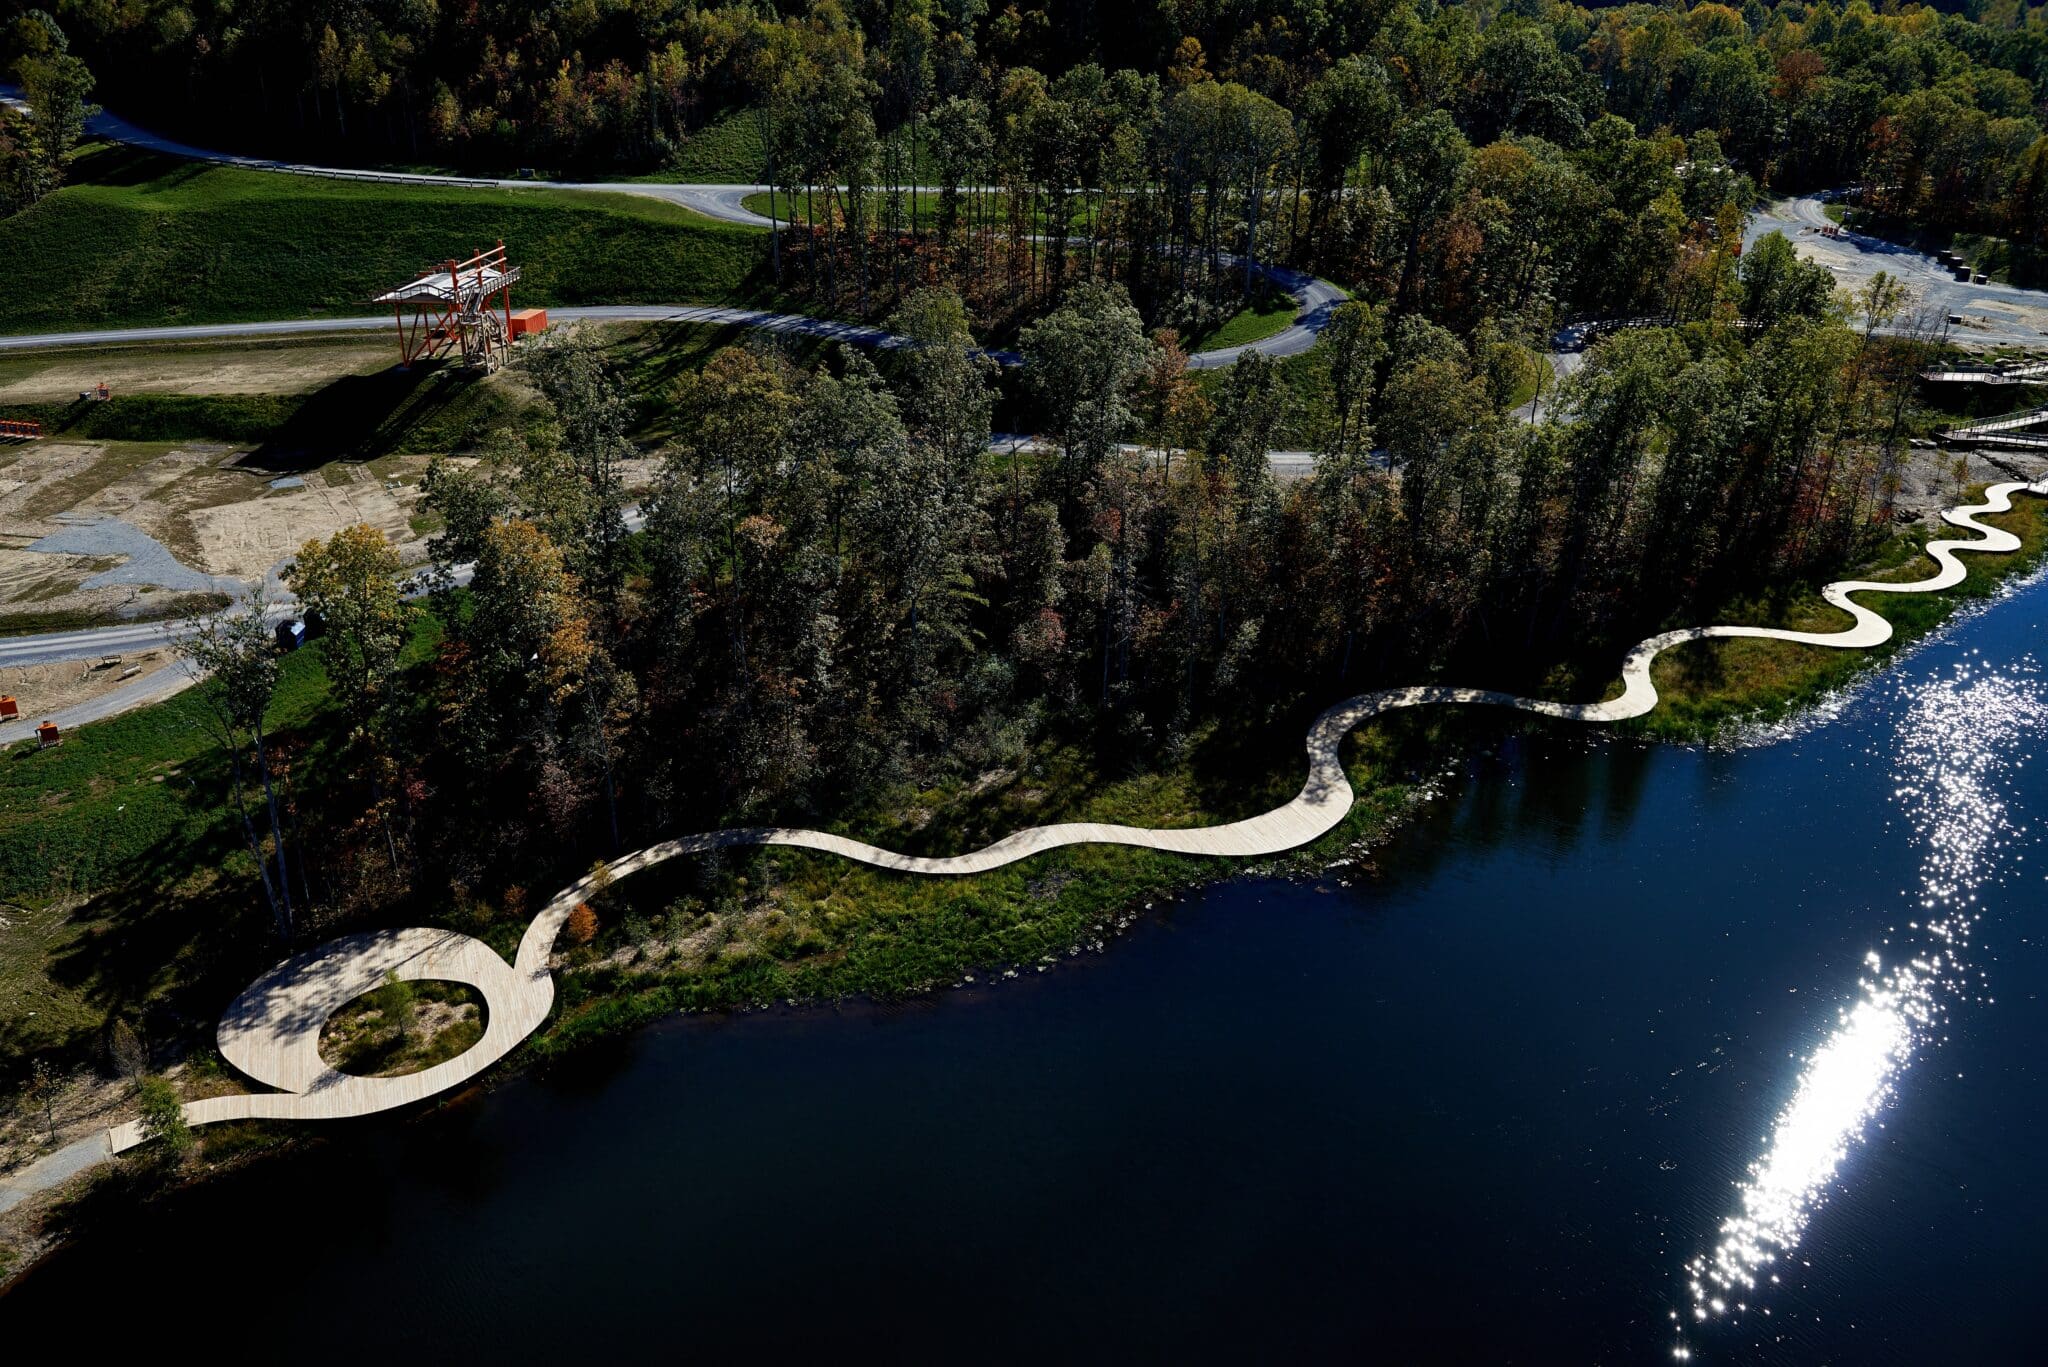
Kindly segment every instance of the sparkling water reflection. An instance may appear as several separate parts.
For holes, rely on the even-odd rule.
[[[1943,1042],[1950,1004],[1982,990],[1985,974],[1967,961],[1972,932],[1982,916],[1980,893],[2024,861],[2024,853],[2002,856],[2024,832],[2011,820],[2008,793],[2048,715],[2048,700],[2031,660],[1990,672],[1966,659],[1949,676],[1903,688],[1901,718],[1890,750],[1895,797],[1924,852],[1915,896],[1919,912],[1867,954],[1854,996],[1839,1010],[1837,1025],[1803,1065],[1794,1095],[1778,1116],[1762,1152],[1739,1187],[1738,1209],[1723,1221],[1714,1247],[1688,1262],[1689,1316],[1674,1309],[1673,1320],[1736,1320],[1753,1309],[1770,1316],[1766,1287],[1781,1280],[1773,1268],[1794,1254],[1815,1211],[1825,1203],[1851,1147],[1866,1140],[1894,1098],[1898,1077],[1919,1052]],[[1693,1354],[1682,1328],[1673,1356],[1684,1361]]]

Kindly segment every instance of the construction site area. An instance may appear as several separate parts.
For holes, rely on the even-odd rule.
[[[501,246],[427,271],[374,300],[396,314],[396,346],[391,332],[68,348],[0,357],[0,636],[180,618],[262,593],[273,601],[287,596],[279,576],[301,544],[364,523],[385,534],[407,564],[423,563],[435,521],[420,509],[420,479],[436,455],[464,462],[485,431],[516,419],[532,401],[525,378],[503,365],[515,345],[547,326],[543,310],[514,310],[509,292],[520,276]],[[167,642],[100,660],[0,666],[0,707],[37,717],[134,687],[175,662]]]

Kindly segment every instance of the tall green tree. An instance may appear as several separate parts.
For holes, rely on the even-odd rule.
[[[201,676],[201,695],[207,703],[207,714],[230,761],[231,789],[239,822],[256,868],[279,943],[290,945],[295,926],[285,842],[266,743],[266,716],[279,679],[279,659],[260,593],[246,604],[221,609],[199,620],[193,631],[179,639],[179,650]],[[269,840],[267,848],[250,813],[245,776],[252,766],[262,790]]]

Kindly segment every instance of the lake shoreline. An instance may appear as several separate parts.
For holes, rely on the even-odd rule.
[[[822,997],[743,999],[695,1005],[648,997],[642,986],[582,997],[582,1002],[639,1002],[636,1008],[599,1012],[599,1022],[559,1005],[546,1026],[486,1078],[454,1094],[392,1114],[403,1124],[466,1102],[490,1088],[665,1019],[843,1007],[881,1009],[894,1002],[915,1001],[1046,972],[1057,963],[1104,950],[1109,942],[1189,894],[1248,876],[1296,879],[1324,875],[1364,856],[1408,821],[1433,795],[1431,777],[1416,783],[1392,783],[1355,763],[1350,766],[1359,798],[1339,828],[1295,852],[1190,876],[1160,877],[1133,894],[1086,909],[1068,940],[1041,958],[982,964],[906,993],[850,992]],[[1990,522],[2019,532],[2023,548],[2009,555],[1967,557],[1971,577],[1956,588],[1918,601],[1927,611],[1895,617],[1892,608],[1911,599],[1888,597],[1884,609],[1896,626],[1890,642],[1870,652],[1845,652],[1767,643],[1761,645],[1806,656],[1813,663],[1792,689],[1781,688],[1748,709],[1719,707],[1693,709],[1691,733],[1659,730],[1643,723],[1592,733],[1640,742],[1710,743],[1738,727],[1781,721],[1881,672],[1902,655],[1968,614],[1964,610],[2024,584],[2048,552],[2048,501],[2030,497]],[[0,1246],[15,1255],[0,1267],[0,1295],[84,1227],[41,1228],[54,1211],[110,1180],[138,1200],[154,1199],[134,1178],[147,1157],[103,1165],[0,1216]],[[180,1191],[263,1158],[291,1153],[319,1135],[298,1126],[248,1122],[200,1130],[202,1167],[159,1180],[158,1190]],[[1437,773],[1469,753],[1469,735],[1429,735]],[[1921,577],[1918,549],[1910,545],[1890,559],[1907,579]],[[1506,730],[1555,727],[1537,719],[1469,713],[1508,724]],[[565,984],[578,969],[571,966],[557,976]]]

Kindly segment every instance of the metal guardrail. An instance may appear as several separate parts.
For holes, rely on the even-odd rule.
[[[2029,449],[2048,449],[2048,432],[2031,432],[2024,429],[2048,423],[2048,408],[2038,408],[1948,429],[1938,434],[1944,443],[1969,443],[2006,446]]]
[[[1964,437],[1964,441],[1981,446],[1994,446],[2030,450],[2048,450],[2048,433],[2018,432],[1995,432]],[[1943,435],[1953,438],[1955,434],[1951,433]]]
[[[2048,422],[2048,407],[2028,410],[1951,429],[1947,435],[1956,436],[1968,436],[2008,431]]]
[[[2025,383],[2032,380],[2048,379],[2048,362],[2036,361],[2010,365],[1956,368],[1921,372],[1920,380],[1930,383],[1972,383],[1995,386]]]

